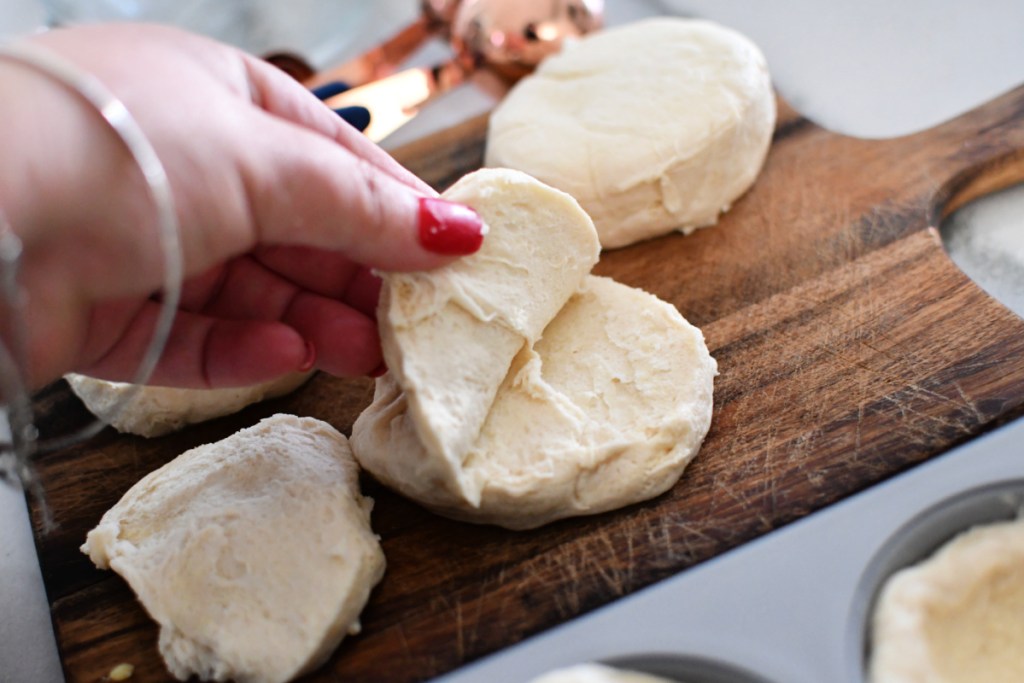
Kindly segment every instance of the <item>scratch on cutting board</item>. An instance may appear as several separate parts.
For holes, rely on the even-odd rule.
[[[625,582],[631,591],[635,586],[634,581],[634,562],[636,558],[632,530],[632,525],[628,525],[624,534],[626,544],[624,558],[625,556]]]
[[[623,572],[614,560],[618,557],[615,546],[607,531],[603,531],[588,539],[585,546],[573,549],[571,561],[566,563],[572,567],[572,575],[574,580],[578,579],[577,566],[582,570],[582,576],[592,576],[600,579],[604,587],[614,595],[623,595],[626,587]]]
[[[864,401],[859,401],[857,408],[857,416],[855,424],[854,443],[854,457],[859,460],[860,455],[862,451],[862,427],[864,420],[864,408],[865,404]],[[861,392],[863,395],[863,384],[861,384]]]
[[[813,446],[821,429],[817,427],[796,435],[791,441],[791,446],[787,453],[787,464],[796,464],[797,468],[806,461],[808,454],[813,453]],[[807,472],[808,475],[815,475],[815,470],[812,469]],[[815,479],[811,479],[812,483]]]
[[[680,557],[679,553],[673,552],[669,560],[674,562],[682,558],[688,564],[696,557],[702,555],[704,549],[694,542],[694,538],[698,539],[703,542],[704,547],[714,547],[716,540],[700,528],[690,523],[683,521],[678,521],[675,526],[685,532],[680,538],[679,542],[683,547],[685,557]],[[667,528],[664,531],[667,536]]]
[[[455,648],[458,660],[462,661],[475,651],[479,633],[478,628],[482,621],[483,605],[485,601],[476,596],[471,602],[472,612],[468,619],[464,613],[467,603],[457,597],[454,605],[456,638]]]
[[[608,532],[601,532],[587,539],[584,545],[572,544],[561,547],[559,551],[538,556],[532,564],[537,565],[530,573],[546,573],[554,570],[562,576],[557,585],[567,586],[569,590],[559,591],[552,595],[553,606],[562,619],[579,614],[583,607],[579,586],[586,586],[585,594],[591,594],[593,587],[608,595],[618,597],[625,595],[635,588],[633,584],[633,548],[631,539],[627,545],[626,562],[622,561],[620,553]],[[599,582],[597,586],[589,586],[595,581]],[[630,537],[628,530],[623,536]]]
[[[575,565],[571,558],[565,558],[563,553],[558,553],[563,557],[551,559],[563,570],[567,580],[562,583],[570,589],[563,591],[558,591],[553,595],[556,610],[563,619],[579,613],[580,609],[580,597],[576,589],[578,587],[579,575]]]
[[[774,455],[774,449],[775,429],[773,428],[766,435],[762,458],[763,462],[763,466],[762,471],[767,491],[771,514],[773,517],[777,510],[777,482],[773,465]]]
[[[926,444],[931,442],[935,437],[935,432],[929,425],[938,425],[943,428],[952,429],[959,433],[966,433],[970,431],[968,425],[954,416],[929,414],[918,409],[912,405],[915,398],[923,397],[938,399],[941,403],[959,406],[960,402],[921,386],[915,382],[906,386],[902,391],[884,396],[881,400],[890,403],[898,412],[902,421],[914,435],[921,437],[919,443]]]
[[[646,532],[646,539],[648,547],[657,548],[663,547],[670,550],[674,544],[671,537],[670,531],[664,524],[659,521],[655,526],[647,525]]]
[[[912,383],[907,386],[914,392],[915,396],[926,396],[936,399],[941,403],[947,403],[956,405],[956,402],[945,395],[932,390],[917,383]]]
[[[481,586],[479,590],[474,590],[474,594],[467,597],[460,594],[452,596],[438,595],[434,602],[440,604],[445,612],[450,612],[454,623],[455,641],[453,645],[457,657],[460,661],[473,653],[479,635],[478,630],[481,620],[484,601],[479,598],[486,593]],[[468,602],[469,606],[471,614],[466,613]]]
[[[594,539],[595,543],[599,543],[608,554],[604,555],[600,552],[595,553],[587,552],[585,556],[588,563],[593,566],[597,574],[604,580],[605,586],[618,595],[624,595],[626,591],[626,581],[621,569],[604,561],[604,557],[616,557],[617,553],[614,544],[606,531],[603,531]]]
[[[480,625],[486,621],[484,611],[485,606],[489,602],[481,598],[493,593],[491,582],[488,581],[480,585],[476,595],[472,601],[472,611],[469,621],[470,628],[466,630],[460,626],[460,639],[463,643],[467,654],[476,651],[480,633],[479,632]],[[506,601],[501,599],[500,603],[499,615],[504,612]],[[460,619],[462,615],[463,600],[458,602]],[[460,651],[460,660],[462,654]]]
[[[402,621],[398,621],[390,630],[396,631],[397,637],[397,642],[399,643],[401,652],[408,657],[416,657],[417,655],[410,646],[405,630],[404,625]]]
[[[758,522],[766,528],[771,529],[772,525],[770,520],[760,508],[751,504],[749,497],[739,495],[736,488],[723,484],[717,479],[713,483],[714,488],[723,492],[740,505],[743,511],[755,511],[755,515]]]
[[[975,401],[972,400],[964,390],[961,385],[957,380],[952,380],[951,384],[957,391],[965,407],[970,411],[972,415],[979,424],[986,422],[987,418],[978,407]]]
[[[457,599],[454,606],[455,620],[455,628],[456,636],[455,649],[457,661],[461,661],[465,658],[466,650],[465,640],[464,636],[465,626],[462,609],[462,601]]]

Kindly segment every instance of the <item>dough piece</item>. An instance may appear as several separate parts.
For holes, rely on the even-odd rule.
[[[870,672],[871,683],[1017,683],[1024,680],[1024,523],[1019,520],[974,528],[956,537],[923,563],[898,571],[885,584],[874,612]]]
[[[674,683],[668,679],[643,673],[625,670],[594,663],[587,663],[572,666],[550,672],[534,679],[529,683]]]
[[[323,663],[345,635],[359,631],[358,616],[385,568],[383,553],[369,523],[372,501],[359,493],[358,469],[344,436],[320,420],[278,414],[218,442],[193,448],[141,480],[103,517],[81,548],[99,568],[111,568],[126,580],[160,628],[159,649],[172,675],[183,681],[194,673],[204,680],[270,683],[289,680]]]
[[[155,437],[176,431],[188,425],[202,422],[237,412],[249,405],[290,393],[304,383],[313,373],[293,373],[272,381],[247,387],[206,390],[151,386],[142,387],[122,408],[121,400],[135,386],[127,383],[113,382],[71,373],[65,376],[72,390],[95,416],[114,427],[117,431],[147,437]]]
[[[463,520],[496,524],[514,529],[532,528],[563,517],[601,512],[654,497],[673,486],[697,451],[710,426],[715,362],[707,350],[700,330],[686,322],[675,308],[649,294],[604,278],[588,275],[584,289],[563,308],[534,347],[523,347],[500,385],[479,438],[473,443],[461,468],[461,489],[439,485],[434,477],[435,459],[419,442],[417,426],[397,379],[389,374],[378,379],[373,403],[358,419],[353,430],[353,450],[361,465],[384,483],[441,514]]]
[[[435,271],[385,274],[378,315],[385,363],[405,391],[407,404],[421,442],[431,455],[430,484],[462,491],[461,466],[468,448],[477,437],[498,388],[516,354],[539,337],[544,328],[578,288],[598,258],[600,247],[592,222],[572,198],[517,171],[487,169],[465,176],[444,194],[445,198],[473,206],[491,229],[479,252]]]
[[[537,72],[519,83],[491,115],[485,160],[487,166],[517,168],[574,196],[593,219],[604,248],[619,247],[676,230],[686,233],[716,223],[719,215],[752,185],[765,160],[775,123],[775,101],[766,62],[758,48],[743,35],[709,21],[658,17],[592,34],[543,62]]]

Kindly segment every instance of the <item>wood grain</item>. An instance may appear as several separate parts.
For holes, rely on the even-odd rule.
[[[712,428],[701,453],[676,487],[656,500],[597,517],[568,520],[524,534],[439,519],[367,480],[364,489],[378,500],[373,517],[388,559],[388,572],[364,613],[362,635],[346,640],[325,667],[307,678],[311,681],[419,681],[440,674],[602,605],[800,518],[1024,413],[1024,322],[982,292],[949,261],[933,228],[950,210],[979,195],[1024,179],[1024,86],[942,126],[904,138],[871,141],[848,138],[823,130],[780,103],[779,125],[765,170],[753,189],[713,228],[685,237],[674,235],[604,254],[597,271],[669,300],[704,331],[720,367]],[[369,399],[369,383],[318,376],[298,393],[162,439],[144,440],[105,432],[91,442],[39,460],[39,470],[60,528],[37,540],[68,681],[98,681],[122,660],[136,664],[136,681],[170,681],[155,649],[156,629],[119,577],[95,570],[77,550],[87,530],[137,479],[192,445],[220,438],[277,410],[321,417],[346,432]],[[397,152],[402,162],[439,188],[480,164],[486,121],[478,119]],[[60,384],[39,398],[45,430],[61,430],[85,418],[82,409]]]

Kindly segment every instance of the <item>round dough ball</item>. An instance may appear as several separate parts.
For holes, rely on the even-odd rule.
[[[330,425],[317,419],[278,414],[220,441],[192,448],[137,482],[89,533],[82,549],[98,567],[112,569],[125,579],[160,629],[158,647],[171,673],[182,682],[194,674],[202,680],[283,683],[322,664],[346,635],[358,633],[360,613],[384,572],[386,559],[370,524],[372,501],[359,493],[359,472],[346,438]]]
[[[274,380],[251,386],[211,389],[190,389],[156,386],[142,386],[93,378],[84,375],[69,373],[63,378],[91,413],[120,432],[151,438],[177,431],[188,425],[195,424],[238,412],[249,405],[285,395],[295,390],[312,376],[312,372],[289,374]]]
[[[592,34],[545,61],[536,73],[517,84],[491,116],[485,159],[486,166],[520,169],[576,198],[593,219],[604,248],[619,247],[676,230],[686,233],[716,223],[719,215],[752,185],[764,163],[775,123],[775,101],[766,62],[758,48],[743,35],[709,21],[659,17]]]
[[[385,484],[444,516],[516,529],[532,528],[565,517],[603,512],[657,496],[675,484],[699,448],[711,422],[713,381],[717,369],[699,329],[689,324],[674,307],[645,292],[602,277],[588,276],[582,290],[557,314],[535,346],[522,348],[501,384],[481,430],[461,466],[457,485],[433,475],[437,459],[423,449],[403,391],[390,373],[378,379],[373,404],[357,419],[352,436],[353,452],[362,466]]]
[[[873,616],[870,679],[871,683],[965,683],[979,681],[1006,683],[1024,681],[1024,519],[977,527],[959,535],[924,562],[897,572],[885,583]]]

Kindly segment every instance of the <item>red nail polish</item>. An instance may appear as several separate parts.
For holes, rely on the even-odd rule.
[[[378,367],[369,374],[369,377],[373,378],[377,378],[382,376],[387,373],[388,369],[386,365],[382,362]]]
[[[315,346],[311,342],[307,341],[305,342],[306,352],[305,358],[299,368],[299,372],[309,372],[314,366],[317,355]]]
[[[422,197],[419,201],[419,236],[421,245],[427,250],[438,254],[451,255],[466,255],[474,253],[481,247],[486,229],[481,217],[470,207],[436,198]]]

